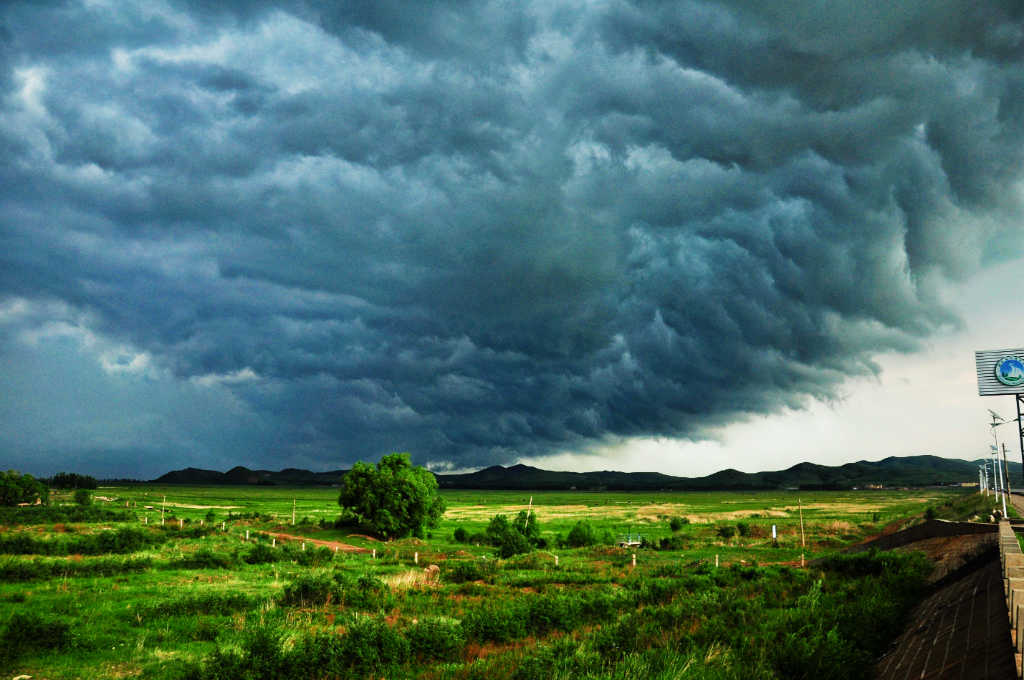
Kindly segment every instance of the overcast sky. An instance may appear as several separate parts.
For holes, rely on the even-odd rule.
[[[693,475],[725,468],[778,469],[803,460],[828,463],[922,453],[974,459],[987,446],[986,406],[1013,412],[1012,398],[977,398],[972,350],[1024,345],[1019,299],[1024,236],[1024,7],[1016,0],[681,2],[248,2],[71,0],[0,5],[0,466],[44,475],[66,469],[106,476],[152,477],[175,467],[332,469],[400,450],[440,471],[523,461],[552,468],[650,470]]]

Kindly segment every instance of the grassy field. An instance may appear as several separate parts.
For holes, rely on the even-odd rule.
[[[912,556],[866,556],[829,561],[827,557],[891,524],[918,521],[924,514],[962,518],[988,514],[988,500],[945,490],[775,493],[574,493],[444,492],[449,510],[428,537],[382,543],[335,528],[337,489],[319,488],[154,486],[99,488],[92,516],[61,516],[64,498],[57,494],[51,510],[9,512],[0,533],[0,659],[7,674],[46,678],[144,677],[149,678],[368,677],[479,678],[636,677],[856,677],[899,625],[903,609],[920,589],[927,567]],[[536,511],[548,548],[505,560],[495,559],[493,547],[453,541],[455,528],[479,533],[496,513],[513,514],[530,506]],[[627,535],[646,539],[643,548],[621,548],[609,544],[572,549],[557,546],[578,520],[587,520],[610,542]],[[337,552],[303,540],[281,541],[268,537],[273,532],[344,543],[376,552]],[[798,569],[801,554],[824,562]],[[801,547],[801,508],[807,547]],[[672,549],[655,549],[667,538]]]

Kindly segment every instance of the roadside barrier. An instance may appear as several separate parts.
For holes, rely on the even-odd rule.
[[[1008,615],[1013,633],[1014,650],[1019,674],[1021,666],[1022,652],[1024,652],[1024,552],[1021,548],[1013,526],[1008,520],[1002,519],[999,523],[999,550]]]

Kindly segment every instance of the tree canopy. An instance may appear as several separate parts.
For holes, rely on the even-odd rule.
[[[535,547],[546,547],[546,542],[540,535],[540,529],[536,518],[536,514],[531,511],[520,511],[514,519],[510,521],[505,515],[500,514],[493,517],[487,526],[486,533],[489,542],[498,548],[499,557],[506,558],[516,554],[529,552]]]
[[[28,474],[22,474],[12,470],[5,472],[0,472],[0,505],[13,506],[22,503],[35,503],[38,498],[44,503],[49,501],[49,490],[45,484]]]
[[[56,474],[47,481],[52,488],[63,489],[95,489],[99,486],[96,479],[90,476],[76,473],[61,472]]]
[[[435,476],[423,467],[412,465],[409,453],[394,453],[384,457],[375,465],[358,461],[343,479],[339,502],[348,517],[379,536],[386,538],[399,538],[411,535],[422,538],[424,528],[435,526],[446,508],[438,492],[438,485]]]

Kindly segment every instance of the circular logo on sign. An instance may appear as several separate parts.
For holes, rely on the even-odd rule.
[[[1007,356],[999,360],[995,367],[995,373],[996,377],[1002,384],[1013,387],[1019,386],[1024,384],[1024,359],[1017,356]]]

